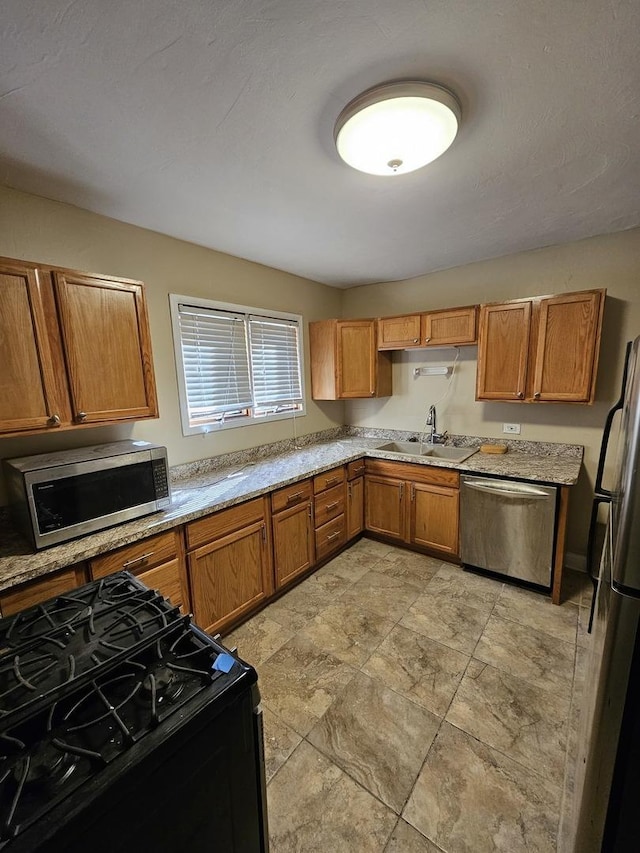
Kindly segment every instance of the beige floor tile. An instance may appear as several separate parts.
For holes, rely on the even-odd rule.
[[[301,736],[288,726],[263,703],[264,740],[266,781],[269,782],[276,772],[285,762],[301,741]]]
[[[569,716],[569,699],[567,695],[541,689],[498,669],[474,660],[462,681],[447,713],[445,720],[537,773],[543,767],[545,773],[556,785],[561,786],[563,780]]]
[[[439,719],[424,709],[402,697],[362,673],[358,673],[309,734],[308,740],[382,801],[399,813],[407,799],[440,723]]]
[[[428,556],[400,549],[396,549],[374,564],[372,570],[398,578],[409,584],[416,586],[421,592],[425,590],[426,585],[442,566],[442,561]]]
[[[396,546],[390,545],[367,537],[363,537],[348,550],[357,555],[363,552],[376,557],[379,559],[387,555],[395,552],[399,550]]]
[[[474,657],[497,668],[547,690],[559,691],[566,695],[570,692],[573,675],[575,647],[530,627],[491,615],[474,652]]]
[[[459,567],[444,563],[428,584],[426,591],[433,595],[439,595],[451,602],[458,603],[481,610],[486,613],[491,612],[504,584],[497,580],[481,576],[464,570]]]
[[[383,853],[396,821],[396,815],[309,744],[303,741],[268,786],[268,799],[271,853]]]
[[[237,646],[239,656],[255,667],[263,663],[289,639],[293,636],[293,632],[279,623],[267,616],[264,610],[223,638],[223,642],[228,647]]]
[[[444,594],[432,594],[427,586],[427,591],[414,602],[400,621],[401,625],[456,650],[467,653],[472,653],[490,616],[488,610],[471,607],[456,600],[449,600]]]
[[[378,681],[440,717],[444,716],[463,675],[470,658],[466,655],[401,626],[396,626],[378,647],[363,667],[363,671]]]
[[[406,612],[420,594],[416,588],[397,578],[389,576],[380,572],[370,571],[344,592],[341,597],[342,602],[368,610],[394,622],[398,621]]]
[[[444,722],[425,762],[403,814],[403,818],[448,853],[555,853],[560,791],[543,777],[533,773],[500,753]]]
[[[385,849],[385,853],[442,853],[444,852],[401,818],[400,818]]]
[[[576,643],[578,608],[575,604],[554,605],[549,596],[505,584],[493,612],[493,616],[499,616],[534,628],[569,643]]]
[[[329,606],[303,628],[301,633],[318,647],[329,652],[354,667],[360,667],[370,656],[393,627],[394,623],[375,613],[344,602],[338,599],[335,604]]]
[[[562,603],[572,603],[576,605],[581,605],[583,594],[591,588],[591,582],[587,573],[564,568],[562,575]]]
[[[335,656],[319,648],[306,638],[296,635],[277,651],[260,669],[259,689],[264,702],[288,725],[301,735],[305,735],[330,706],[335,698],[354,676],[355,670]]]

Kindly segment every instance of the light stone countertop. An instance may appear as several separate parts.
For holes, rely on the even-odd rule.
[[[226,508],[364,456],[458,470],[462,473],[474,473],[571,486],[577,481],[582,461],[582,446],[506,441],[510,451],[503,455],[475,453],[462,463],[380,451],[375,448],[388,440],[402,440],[410,434],[377,430],[374,437],[352,434],[277,455],[252,461],[250,452],[245,453],[247,461],[238,462],[239,454],[232,456],[237,464],[203,471],[203,463],[191,463],[172,469],[172,504],[169,509],[66,543],[36,552],[6,520],[0,526],[0,591],[201,517],[212,512]],[[489,439],[453,436],[452,443],[461,446],[477,447]]]

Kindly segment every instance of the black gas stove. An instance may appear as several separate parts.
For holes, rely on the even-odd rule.
[[[255,671],[198,628],[160,595],[150,590],[123,571],[0,621],[0,849],[10,851],[138,851],[142,849],[170,852],[185,849],[223,853],[263,853],[268,849],[261,718]]]

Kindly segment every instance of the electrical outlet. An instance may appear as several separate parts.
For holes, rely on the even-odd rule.
[[[521,430],[521,425],[518,423],[503,423],[502,432],[509,434],[520,434]]]

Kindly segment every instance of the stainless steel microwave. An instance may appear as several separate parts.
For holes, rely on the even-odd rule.
[[[4,466],[11,506],[16,523],[37,550],[110,527],[168,507],[171,502],[168,465],[166,448],[143,441],[125,440],[112,443],[6,460]]]

